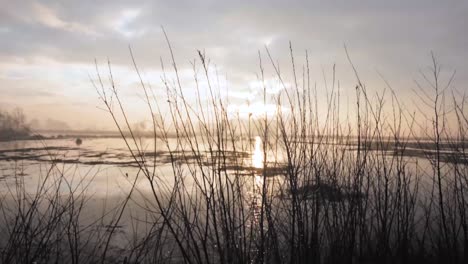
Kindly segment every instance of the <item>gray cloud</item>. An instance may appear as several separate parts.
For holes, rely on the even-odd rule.
[[[61,60],[87,62],[94,56],[109,56],[117,61],[128,56],[125,51],[127,42],[142,48],[141,52],[162,53],[165,46],[159,26],[164,25],[179,53],[184,59],[196,49],[215,47],[221,47],[229,53],[248,53],[248,47],[255,52],[264,43],[255,43],[260,39],[270,37],[297,42],[312,49],[319,48],[326,53],[336,53],[335,48],[345,42],[350,44],[357,50],[369,50],[389,48],[403,52],[408,49],[431,49],[466,52],[463,48],[468,41],[466,34],[461,34],[467,21],[466,14],[468,4],[463,1],[446,2],[436,1],[361,1],[357,2],[351,1],[265,1],[84,1],[68,1],[60,2],[42,1],[38,3],[31,1],[11,1],[2,11],[2,22],[9,31],[1,33],[5,36],[1,51],[22,56],[33,54],[49,55]],[[146,33],[134,38],[128,38],[116,29],[119,20],[125,20],[125,14],[134,11],[135,15],[120,23],[124,30]],[[47,15],[41,14],[42,8],[61,21],[63,25],[42,22]],[[41,10],[30,6],[42,6]]]

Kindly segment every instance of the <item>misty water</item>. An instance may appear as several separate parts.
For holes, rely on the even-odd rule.
[[[113,210],[121,203],[129,192],[134,182],[136,191],[132,195],[132,200],[117,228],[116,236],[122,238],[113,240],[115,246],[124,246],[128,241],[128,237],[137,232],[145,232],[147,226],[143,225],[138,227],[132,226],[132,221],[145,219],[148,215],[147,208],[157,208],[152,199],[152,190],[147,178],[143,177],[140,168],[122,138],[114,137],[84,137],[81,144],[77,144],[74,137],[55,139],[0,142],[0,191],[4,204],[15,203],[15,199],[21,191],[32,196],[37,193],[46,176],[52,178],[44,188],[53,188],[59,186],[62,195],[72,192],[83,192],[89,198],[81,219],[83,225],[91,225],[100,220],[99,226],[104,230],[108,230],[112,219],[115,215]],[[263,156],[261,139],[252,139],[247,149],[240,150],[227,158],[232,160],[232,165],[227,165],[225,169],[229,177],[241,177],[247,194],[246,198],[249,205],[247,209],[252,216],[252,225],[258,224],[260,211],[261,199],[260,190],[264,180],[280,182],[271,188],[278,188],[285,179],[282,168],[285,158],[283,153],[276,153],[272,150],[267,153],[267,163],[275,167],[266,178],[262,177]],[[154,139],[142,138],[137,141],[138,148],[145,154],[145,165],[157,175],[158,191],[169,192],[174,183],[173,163],[188,163],[180,165],[187,175],[184,183],[187,190],[195,186],[188,165],[196,159],[184,154],[180,156],[184,151],[179,148],[175,139],[167,142],[157,141],[155,150]],[[421,153],[432,153],[431,144],[421,145],[415,144],[407,148],[408,156],[405,157],[410,171],[427,170],[424,175],[430,175],[431,164]],[[390,148],[385,152],[369,152],[373,155],[387,155],[390,160],[395,150]],[[344,144],[339,147],[351,152],[356,152],[356,144]],[[277,193],[273,189],[272,194],[287,200],[287,194]],[[441,151],[449,156],[455,154],[447,148]],[[421,181],[430,183],[430,177]],[[206,168],[211,166],[207,158]],[[168,147],[174,151],[168,153]],[[142,208],[142,202],[148,207]],[[23,190],[17,190],[20,185]],[[202,146],[202,151],[207,149]],[[188,146],[186,151],[190,153]]]
[[[59,174],[67,177],[70,185],[62,188],[74,188],[74,185],[82,187],[86,186],[86,192],[95,199],[100,199],[124,195],[129,191],[132,181],[139,171],[139,167],[123,139],[118,137],[85,137],[80,145],[76,144],[75,138],[69,137],[65,138],[41,140],[29,140],[0,142],[0,193],[9,193],[20,177],[24,182],[24,188],[27,193],[33,193],[37,191],[38,186],[50,170],[56,170]],[[173,170],[171,162],[192,163],[195,158],[185,155],[176,156],[185,151],[190,152],[188,148],[184,150],[176,149],[176,139],[166,143],[159,140],[154,145],[154,140],[150,138],[140,138],[137,142],[141,152],[145,153],[145,165],[154,170],[155,174],[164,179],[165,184],[171,186]],[[252,139],[248,149],[236,150],[235,156],[239,156],[243,160],[236,160],[232,162],[232,166],[227,166],[226,171],[235,171],[238,176],[240,171],[245,171],[244,176],[253,176],[252,168],[262,168],[263,154],[261,150],[261,141],[257,136],[257,141]],[[410,169],[417,169],[430,171],[430,162],[425,155],[435,151],[430,143],[425,144],[420,141],[405,148],[405,157]],[[273,148],[267,155],[267,162],[281,168],[285,160],[284,153],[274,153]],[[145,178],[141,176],[137,184],[138,189],[142,191],[149,191],[149,187]],[[458,154],[447,147],[440,152],[446,155],[444,156],[450,165],[450,156]],[[376,155],[387,155],[390,159],[396,150],[389,148],[386,152],[370,152]],[[356,147],[353,143],[341,146],[351,152],[356,152]],[[270,176],[281,178],[282,170],[272,171]],[[133,150],[137,152],[136,145],[132,145]],[[187,177],[189,185],[191,177]]]
[[[54,192],[58,186],[62,195],[65,196],[72,192],[79,193],[83,192],[89,199],[83,213],[82,222],[83,226],[93,223],[107,213],[112,211],[123,201],[130,191],[134,182],[136,191],[132,195],[133,203],[125,213],[118,230],[123,237],[133,232],[130,217],[140,219],[144,218],[147,212],[137,204],[152,198],[151,188],[123,139],[115,137],[82,137],[82,143],[78,145],[74,137],[67,138],[40,140],[28,140],[0,142],[0,194],[3,199],[3,205],[14,205],[19,197],[24,193],[33,197],[42,188],[41,192],[46,193],[48,188]],[[167,191],[174,185],[172,161],[177,162],[181,161],[189,163],[194,159],[186,156],[178,156],[181,151],[176,149],[176,140],[169,139],[168,145],[161,141],[157,141],[155,150],[154,140],[149,138],[140,138],[137,143],[141,151],[145,153],[145,163],[157,177],[158,190]],[[260,176],[252,177],[251,165],[260,167],[263,157],[259,150],[260,142],[256,142],[257,151],[251,150],[254,157],[245,153],[241,154],[241,162],[246,169],[245,174],[245,180],[251,183],[246,185],[252,203],[258,203],[258,197],[253,190],[258,187]],[[106,217],[109,223],[115,214],[110,214],[101,220],[103,229],[107,229]],[[185,183],[190,187],[193,183],[193,178],[187,177]],[[126,240],[116,239],[117,243],[124,244]],[[237,170],[236,165],[225,170]],[[168,147],[172,149],[172,153],[168,152]]]

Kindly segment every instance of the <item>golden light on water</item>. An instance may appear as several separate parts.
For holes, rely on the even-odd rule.
[[[255,168],[259,168],[257,169],[263,168],[263,163],[264,159],[261,145],[262,145],[262,141],[260,137],[258,136],[256,136],[255,141],[255,148],[254,152],[252,156],[252,166]]]

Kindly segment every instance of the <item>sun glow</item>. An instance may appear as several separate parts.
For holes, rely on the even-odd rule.
[[[270,118],[274,117],[279,113],[289,113],[289,108],[276,105],[277,104],[264,104],[260,102],[256,102],[251,104],[230,104],[227,109],[229,115],[232,117],[249,118],[249,117],[256,118],[261,118],[266,116]]]
[[[259,168],[257,169],[263,168],[263,163],[264,159],[263,154],[261,149],[262,141],[260,137],[258,136],[256,136],[255,141],[255,148],[254,152],[252,156],[252,166],[255,168]]]

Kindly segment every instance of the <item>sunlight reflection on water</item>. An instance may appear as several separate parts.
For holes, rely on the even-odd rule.
[[[251,202],[251,210],[252,218],[251,224],[254,229],[255,238],[259,240],[260,234],[260,223],[262,220],[261,214],[262,208],[263,198],[263,193],[262,193],[264,182],[264,176],[257,170],[254,174],[252,195]],[[255,148],[252,154],[252,167],[256,169],[264,169],[264,157],[262,149],[262,141],[260,137],[256,135],[255,142]],[[252,254],[256,255],[259,253],[257,249],[253,249]]]
[[[252,156],[252,166],[255,168],[259,169],[263,168],[263,159],[264,161],[263,153],[261,149],[262,141],[260,137],[258,136],[256,136],[255,141],[255,148],[254,152]]]

